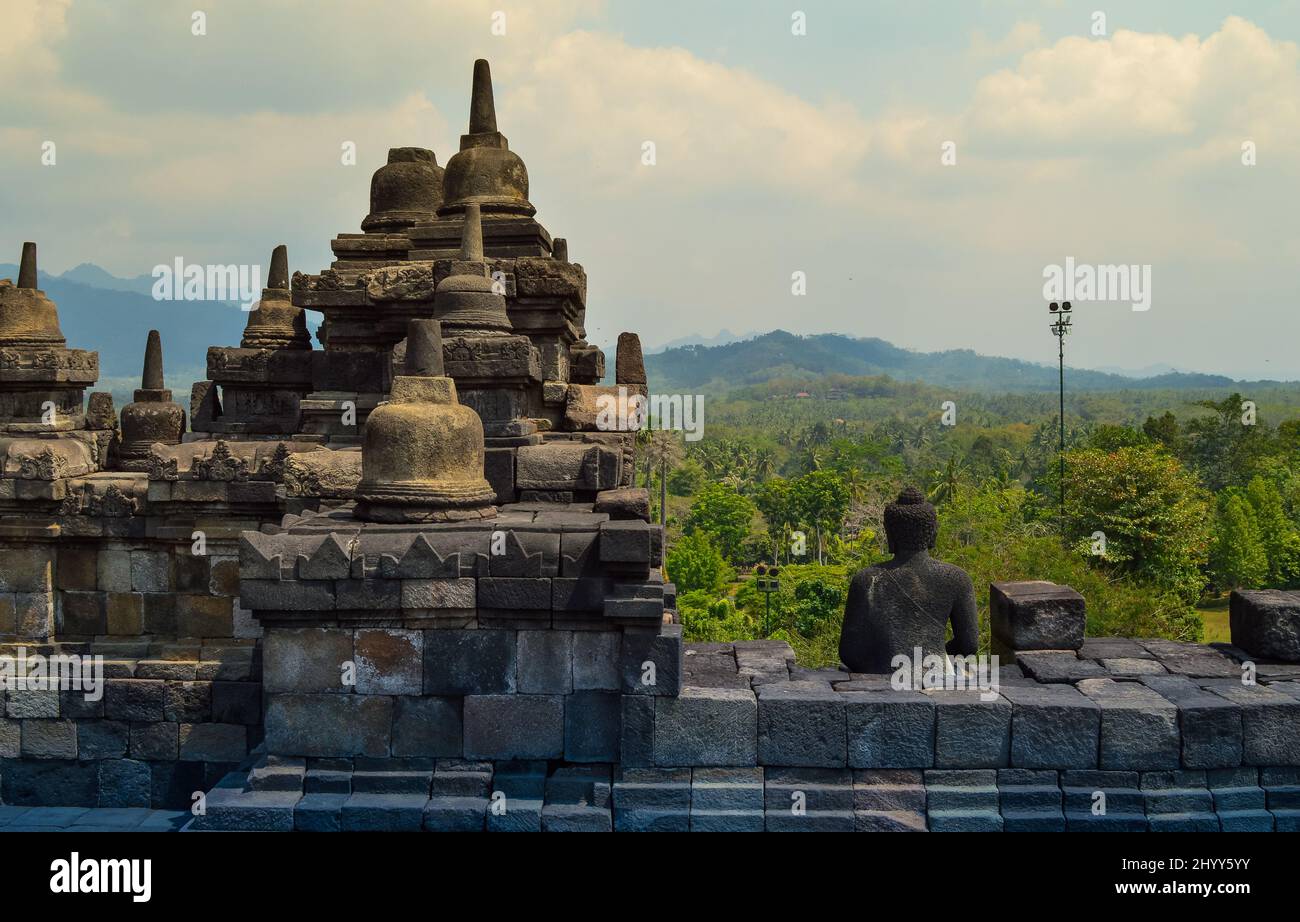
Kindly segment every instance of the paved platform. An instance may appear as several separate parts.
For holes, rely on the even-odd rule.
[[[176,832],[191,818],[187,811],[154,810],[146,808],[101,808],[0,806],[0,833],[7,832]]]

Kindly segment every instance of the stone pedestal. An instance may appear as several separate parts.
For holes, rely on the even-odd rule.
[[[1004,663],[1014,663],[1017,651],[1050,650],[1078,650],[1082,646],[1086,621],[1084,597],[1069,587],[1045,581],[992,583],[990,587],[991,652],[1001,657]]]
[[[1292,663],[1300,662],[1300,592],[1275,590],[1235,590],[1230,597],[1230,624],[1232,644],[1253,656]]]

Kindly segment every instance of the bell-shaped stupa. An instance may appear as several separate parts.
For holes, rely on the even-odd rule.
[[[357,488],[356,517],[377,522],[441,522],[494,517],[494,491],[484,477],[485,442],[482,421],[472,409],[459,405],[455,382],[444,374],[442,340],[437,320],[411,320],[408,325],[407,347],[403,374],[394,378],[390,399],[371,412],[366,422],[362,454],[362,478]]]

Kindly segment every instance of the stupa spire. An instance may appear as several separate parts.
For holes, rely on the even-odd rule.
[[[164,389],[164,379],[162,350],[160,334],[158,330],[149,330],[144,360],[141,384],[141,389],[158,391]]]
[[[474,64],[469,125],[468,134],[494,133],[498,131],[495,110],[494,99],[489,62],[484,59],[477,59]]]
[[[275,247],[272,254],[267,280],[266,288],[287,291],[289,287],[289,281],[287,255],[287,247],[282,244]]]
[[[37,251],[36,242],[24,242],[22,251],[19,275],[16,288],[38,289]]]

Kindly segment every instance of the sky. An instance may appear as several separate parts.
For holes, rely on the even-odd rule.
[[[1140,369],[1155,364],[1246,378],[1300,379],[1296,268],[1300,263],[1300,1],[1274,0],[1237,4],[1182,0],[1087,0],[655,0],[188,0],[0,0],[0,262],[16,262],[22,240],[39,241],[42,270],[57,273],[89,261],[119,276],[147,275],[156,264],[265,264],[275,244],[288,244],[291,268],[315,273],[329,264],[335,234],[360,231],[371,176],[392,146],[430,146],[445,165],[466,126],[473,59],[491,61],[499,127],[528,167],[537,217],[588,271],[588,338],[610,344],[621,330],[637,330],[647,345],[724,330],[871,335],[917,350],[956,348],[1054,363],[1043,275],[1053,265],[1150,267],[1149,308],[1078,298],[1066,359],[1074,366]],[[356,143],[357,164],[342,164],[342,144]],[[205,34],[194,35],[194,10],[205,13]],[[644,142],[654,142],[655,163],[644,163]]]

